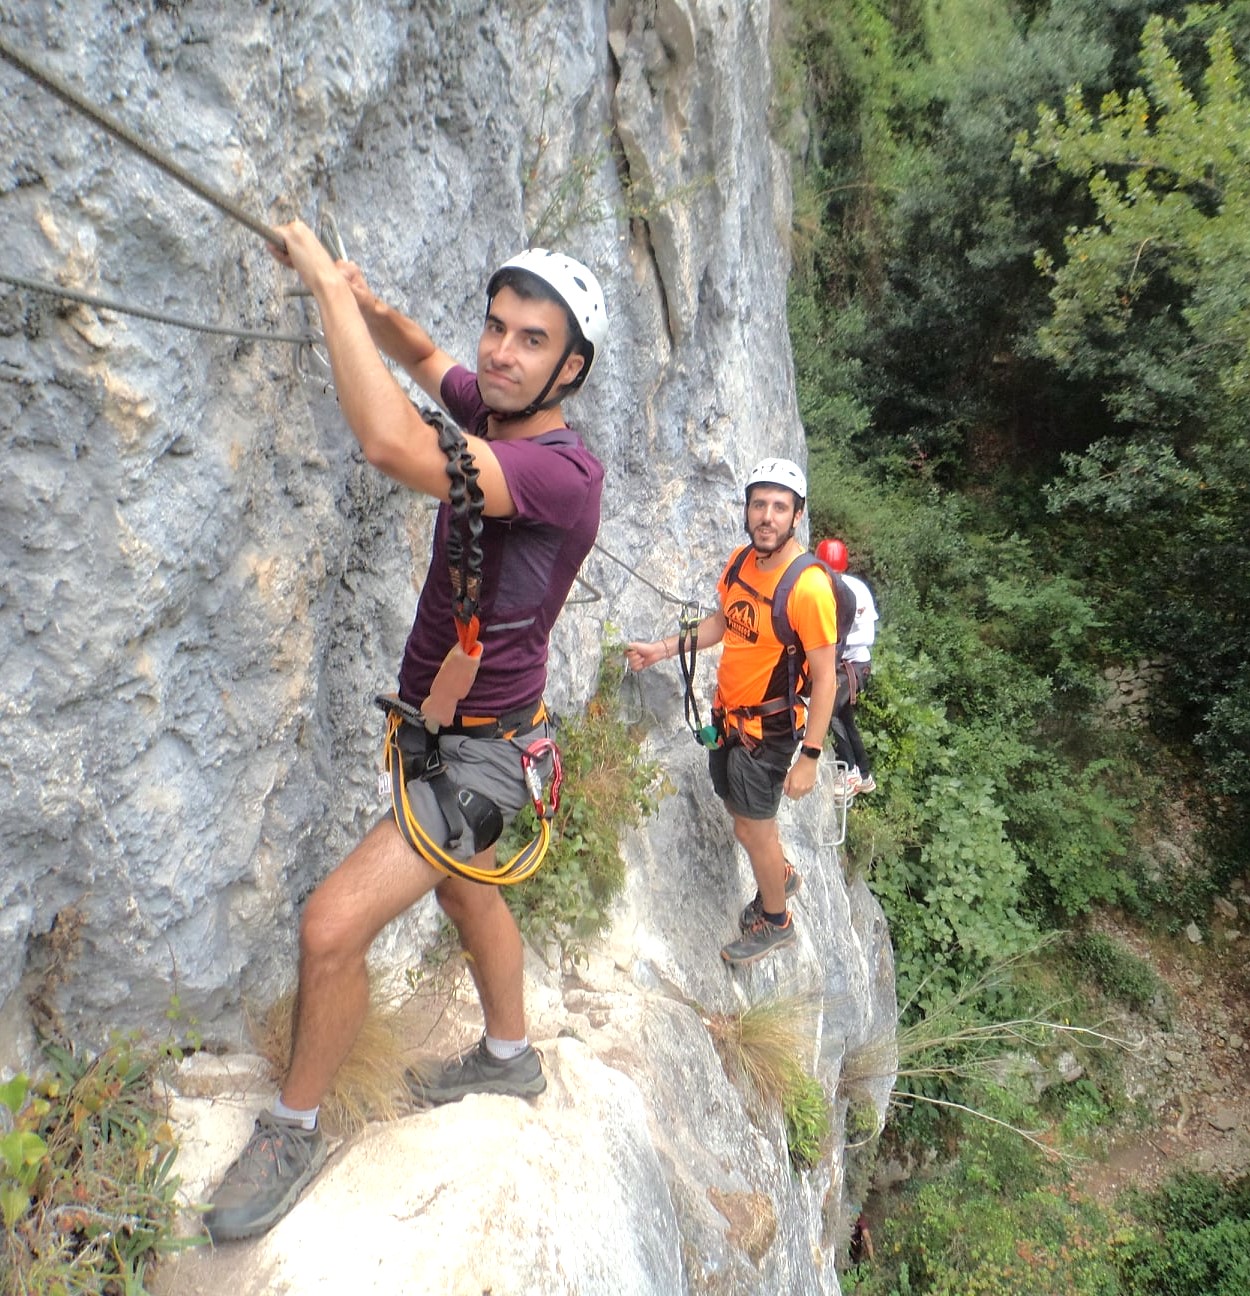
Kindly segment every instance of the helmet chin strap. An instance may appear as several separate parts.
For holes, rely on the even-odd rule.
[[[520,411],[499,411],[487,405],[493,418],[500,423],[526,418],[540,411],[552,408],[560,403],[562,394],[548,399],[549,394],[561,370],[574,351],[576,345],[575,341],[570,341],[553,369],[547,382],[537,397]]]

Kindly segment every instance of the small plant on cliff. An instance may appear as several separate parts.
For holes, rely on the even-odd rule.
[[[744,1080],[761,1100],[781,1105],[790,1157],[796,1169],[809,1169],[820,1161],[830,1130],[830,1106],[821,1084],[806,1070],[801,1059],[814,1038],[814,1019],[819,1007],[819,997],[807,992],[761,1001],[734,1013],[714,1014],[704,1019],[721,1060],[730,1076]]]
[[[154,1085],[165,1051],[142,1049],[134,1038],[117,1039],[95,1057],[86,1058],[55,1044],[46,1048],[51,1070],[33,1080],[21,1074],[0,1087],[0,1289],[7,1293],[100,1293],[144,1296],[148,1270],[159,1255],[193,1242],[175,1237],[179,1181],[172,1171],[177,1147]]]
[[[1069,945],[1069,954],[1073,961],[1107,996],[1121,1001],[1137,1011],[1143,1011],[1164,994],[1164,985],[1149,963],[1136,955],[1112,938],[1100,932],[1088,932],[1074,938]]]
[[[611,906],[624,888],[625,868],[619,849],[620,835],[653,810],[658,767],[641,759],[637,742],[619,716],[618,697],[624,669],[621,645],[607,644],[604,649],[598,687],[582,715],[561,723],[556,734],[562,757],[565,779],[547,858],[535,876],[520,886],[504,888],[506,899],[526,939],[541,949],[554,943],[565,957],[580,957],[584,941],[601,933],[609,923]],[[535,825],[531,809],[521,814],[498,849],[505,859],[524,834],[532,834]]]
[[[786,1130],[787,1146],[791,1162],[797,1171],[812,1169],[819,1163],[826,1149],[831,1127],[830,1106],[823,1088],[817,1079],[803,1071],[797,1070],[782,1096],[782,1112]]]

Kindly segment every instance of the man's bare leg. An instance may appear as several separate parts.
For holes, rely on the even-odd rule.
[[[520,933],[498,886],[471,882],[450,876],[440,881],[436,892],[439,903],[457,929],[466,954],[482,1006],[487,1034],[501,1040],[520,1040],[526,1036],[523,985],[523,951]],[[481,869],[494,868],[495,856],[493,847],[474,856],[473,865]]]
[[[735,836],[746,851],[756,880],[764,910],[770,913],[782,913],[786,911],[785,884],[786,861],[781,843],[776,819],[758,820],[731,814]]]
[[[523,950],[519,930],[504,901],[501,888],[453,877],[440,881],[436,893],[442,907],[457,928],[475,983],[485,1019],[485,1035],[478,1045],[448,1059],[439,1073],[431,1075],[409,1074],[409,1089],[416,1101],[436,1105],[461,1099],[471,1093],[487,1093],[526,1098],[538,1097],[548,1086],[537,1051],[528,1043],[524,1010],[523,977]],[[476,855],[472,862],[479,869],[494,868],[494,851],[489,849]]]
[[[281,1091],[282,1102],[293,1109],[311,1109],[319,1104],[355,1040],[368,1010],[369,987],[366,954],[381,929],[436,886],[443,876],[408,846],[391,818],[377,824],[308,899],[301,922],[299,983],[291,1063]]]
[[[291,1063],[280,1097],[288,1112],[261,1114],[252,1136],[211,1197],[205,1224],[214,1242],[252,1237],[268,1230],[288,1212],[327,1157],[327,1140],[306,1118],[318,1107],[355,1039],[368,1007],[367,950],[380,929],[434,887],[440,876],[409,848],[391,819],[376,826],[309,898],[302,917],[300,975]],[[305,1119],[292,1121],[291,1111]]]

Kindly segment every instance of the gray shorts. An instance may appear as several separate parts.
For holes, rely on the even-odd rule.
[[[488,739],[454,734],[439,737],[439,750],[452,784],[458,789],[470,790],[488,798],[499,807],[505,828],[531,798],[522,769],[521,756],[530,743],[550,735],[546,720],[530,730],[507,738]],[[426,833],[445,849],[452,834],[429,783],[419,778],[410,778],[407,783],[410,808]],[[467,863],[475,853],[471,833],[465,831],[451,855]],[[548,752],[537,762],[536,769],[545,786],[551,774],[552,760]]]
[[[766,821],[775,817],[781,800],[785,779],[793,760],[796,743],[761,742],[750,750],[730,735],[721,747],[709,751],[708,766],[714,790],[731,813],[741,818]]]

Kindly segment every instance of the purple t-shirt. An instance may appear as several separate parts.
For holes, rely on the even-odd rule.
[[[509,519],[483,517],[481,543],[483,552],[480,639],[483,649],[475,682],[456,714],[499,717],[541,697],[545,685],[549,635],[579,570],[597,535],[604,468],[576,434],[565,427],[534,438],[491,442],[517,510]],[[451,506],[441,503],[437,513],[432,558],[400,667],[399,692],[404,701],[419,707],[447,653],[457,641],[447,556]],[[455,422],[476,436],[485,436],[488,411],[480,397],[475,374],[457,365],[442,379],[442,403]]]

